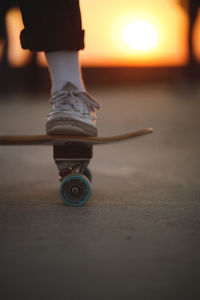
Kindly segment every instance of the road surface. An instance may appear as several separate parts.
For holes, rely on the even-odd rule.
[[[91,88],[90,92],[101,101],[103,108],[98,115],[99,135],[111,135],[147,127],[154,127],[154,134],[119,144],[95,147],[91,168],[93,173],[92,196],[85,206],[74,208],[65,206],[59,198],[59,185],[57,171],[53,161],[51,147],[46,146],[24,147],[0,147],[0,234],[1,238],[0,267],[1,299],[53,300],[57,299],[82,300],[182,300],[186,299],[196,300],[200,299],[200,178],[200,140],[199,136],[200,120],[200,88],[192,89],[181,86],[177,89],[166,85],[156,86]],[[0,134],[40,134],[44,132],[45,118],[49,109],[46,96],[36,98],[24,95],[19,95],[11,98],[3,97],[0,106]]]

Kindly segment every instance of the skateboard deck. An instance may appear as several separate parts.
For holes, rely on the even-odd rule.
[[[0,145],[46,145],[65,144],[70,142],[87,144],[92,145],[96,145],[107,144],[121,141],[126,140],[148,134],[153,132],[153,128],[146,128],[119,135],[104,137],[99,137],[79,136],[57,135],[8,135],[0,136]]]
[[[70,206],[81,206],[89,199],[91,191],[90,184],[92,180],[92,176],[91,171],[87,168],[92,157],[93,145],[100,145],[123,141],[148,134],[153,132],[153,128],[147,128],[119,135],[106,137],[71,136],[59,135],[28,135],[30,136],[18,135],[12,136],[10,135],[0,136],[0,146],[35,145],[53,145],[53,154],[54,160],[58,169],[60,181],[61,181],[60,188],[60,196],[64,203]]]

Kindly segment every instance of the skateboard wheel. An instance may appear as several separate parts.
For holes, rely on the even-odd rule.
[[[83,173],[88,179],[91,183],[92,181],[92,174],[89,168],[86,168]]]
[[[61,183],[60,188],[60,194],[61,198],[67,205],[72,206],[80,206],[82,205],[89,199],[91,191],[89,182],[86,176],[78,174],[74,174],[66,177],[65,177]]]

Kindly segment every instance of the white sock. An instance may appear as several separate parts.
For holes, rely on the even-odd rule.
[[[63,87],[68,81],[75,85],[79,90],[84,91],[85,91],[84,85],[82,79],[79,61],[79,55],[78,51],[54,51],[56,52],[51,52],[45,53],[50,73],[51,81],[52,85],[51,90],[52,94],[54,94],[61,90]]]

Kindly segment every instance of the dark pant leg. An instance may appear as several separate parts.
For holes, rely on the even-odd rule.
[[[48,52],[66,50],[79,50],[84,48],[84,30],[82,30],[81,17],[79,5],[79,0],[18,0],[19,6],[21,10],[24,26],[20,36],[22,48],[34,51],[43,51]]]

